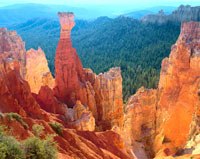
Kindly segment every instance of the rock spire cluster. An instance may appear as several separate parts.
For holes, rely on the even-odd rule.
[[[100,159],[100,158],[145,159],[153,158],[158,159],[175,156],[181,158],[200,158],[200,154],[199,150],[200,146],[200,81],[200,22],[188,22],[182,24],[180,35],[176,43],[172,46],[170,56],[162,61],[159,85],[157,89],[150,89],[140,88],[135,95],[131,96],[124,107],[122,97],[122,79],[120,67],[112,68],[107,72],[97,75],[90,69],[83,68],[81,61],[78,56],[75,48],[73,48],[70,35],[71,31],[74,26],[74,14],[70,12],[58,12],[61,26],[60,37],[56,52],[55,63],[55,80],[50,73],[45,55],[41,48],[37,50],[31,49],[26,51],[22,39],[18,36],[16,32],[11,32],[4,28],[0,29],[0,72],[0,124],[6,125],[13,129],[13,135],[22,140],[32,135],[32,125],[37,124],[43,125],[46,133],[52,134],[56,131],[52,128],[52,124],[59,123],[61,129],[61,133],[53,139],[58,143],[59,157],[64,159],[75,158]],[[24,122],[20,122],[13,120],[7,120],[6,115],[11,112],[18,113]]]

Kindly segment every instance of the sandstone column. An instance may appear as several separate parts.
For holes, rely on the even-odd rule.
[[[70,12],[59,12],[58,14],[60,21],[61,26],[60,39],[57,47],[55,61],[55,80],[56,84],[55,93],[57,98],[61,101],[65,103],[69,106],[73,106],[76,102],[76,97],[77,95],[76,90],[79,90],[83,80],[83,69],[82,64],[77,54],[75,49],[72,46],[72,44],[70,36],[71,31],[75,24],[74,21],[74,14]]]

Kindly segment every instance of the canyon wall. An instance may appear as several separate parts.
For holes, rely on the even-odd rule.
[[[183,148],[189,136],[191,122],[196,110],[195,108],[200,106],[199,103],[199,97],[198,93],[200,84],[200,29],[200,23],[196,22],[189,22],[187,23],[183,23],[180,35],[175,45],[173,45],[169,58],[165,58],[162,63],[161,76],[160,75],[159,90],[160,98],[157,107],[158,108],[157,115],[157,132],[162,133],[165,142],[162,144],[169,146]]]
[[[200,103],[199,97],[200,81],[200,22],[188,22],[182,24],[180,35],[176,43],[172,46],[169,58],[165,58],[162,62],[159,85],[158,89],[154,90],[147,90],[143,88],[139,89],[137,93],[129,99],[126,108],[125,115],[124,132],[130,135],[132,140],[125,141],[128,143],[133,145],[138,142],[143,144],[149,157],[157,156],[157,158],[167,156],[177,156],[186,154],[197,153],[199,145],[194,143],[198,141],[199,125],[198,118]]]

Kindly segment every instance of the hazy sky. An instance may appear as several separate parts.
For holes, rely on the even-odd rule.
[[[200,6],[200,0],[0,0],[0,6],[2,6],[20,3],[34,3],[53,4],[61,4],[73,6],[77,6],[96,5],[106,5],[111,7],[114,6],[127,6],[128,8],[132,7],[133,8],[147,7],[158,6],[177,6],[181,4],[188,4],[198,6],[196,5]]]

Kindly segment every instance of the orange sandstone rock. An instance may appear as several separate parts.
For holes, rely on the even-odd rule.
[[[60,40],[57,47],[56,51],[55,64],[55,80],[56,84],[55,91],[56,97],[61,101],[72,107],[75,103],[78,97],[78,93],[77,93],[84,83],[84,77],[82,64],[77,54],[75,49],[72,47],[72,43],[70,37],[71,29],[73,28],[74,24],[74,15],[71,13],[59,13],[59,16],[61,25],[61,29]]]
[[[92,112],[91,112],[83,105],[82,105],[80,101],[77,101],[75,106],[73,107],[74,113],[74,120],[73,124],[77,130],[86,131],[94,131],[95,129],[95,120],[92,114]]]
[[[160,98],[158,104],[159,109],[157,113],[157,133],[162,132],[164,137],[164,144],[170,144],[169,143],[175,147],[181,148],[185,145],[189,135],[190,129],[190,125],[192,121],[192,118],[195,113],[195,108],[199,103],[198,91],[199,87],[200,79],[200,42],[199,44],[200,36],[200,22],[189,22],[187,23],[183,23],[180,35],[176,43],[172,48],[169,58],[164,59],[162,65],[161,76],[159,84],[159,88]]]
[[[108,72],[102,73],[104,74],[95,75],[94,81],[91,81],[92,84],[95,92],[95,97],[99,123],[97,124],[99,125],[104,129],[102,130],[110,129],[114,126],[117,126],[121,128],[123,124],[123,111],[122,82],[121,69],[116,67],[117,68],[111,68]]]
[[[153,157],[153,150],[152,148],[154,140],[156,127],[156,109],[157,95],[157,91],[152,89],[151,90],[145,89],[143,87],[138,90],[136,94],[130,97],[127,103],[125,113],[125,119],[123,133],[122,135],[125,134],[124,139],[129,146],[133,144],[132,148],[135,153],[135,154],[138,158],[140,156],[137,156],[137,150],[136,152],[138,146],[137,142],[141,143],[146,149],[146,154],[147,152],[148,156]],[[143,155],[145,154],[143,150]],[[128,138],[126,137],[129,136]]]
[[[42,85],[43,86],[48,86],[51,88],[55,87],[54,86],[54,80],[50,71],[48,65],[45,55],[41,48],[38,48],[38,50],[31,49],[27,51],[26,56],[26,73],[25,80],[28,81],[29,84],[33,93],[38,93]]]
[[[194,156],[190,154],[199,154],[199,144],[197,144],[199,140],[199,133],[200,97],[199,93],[200,83],[200,22],[189,22],[187,23],[183,23],[180,35],[175,45],[173,45],[169,58],[165,58],[162,63],[162,67],[160,76],[159,87],[157,90],[148,90],[140,89],[135,95],[130,98],[126,107],[124,128],[123,133],[129,135],[132,140],[127,140],[126,135],[124,136],[127,145],[133,145],[137,142],[145,144],[144,145],[149,158],[150,157],[155,154],[157,158],[163,158],[174,155],[181,156],[184,158],[188,158]],[[134,146],[132,148],[134,152]]]

